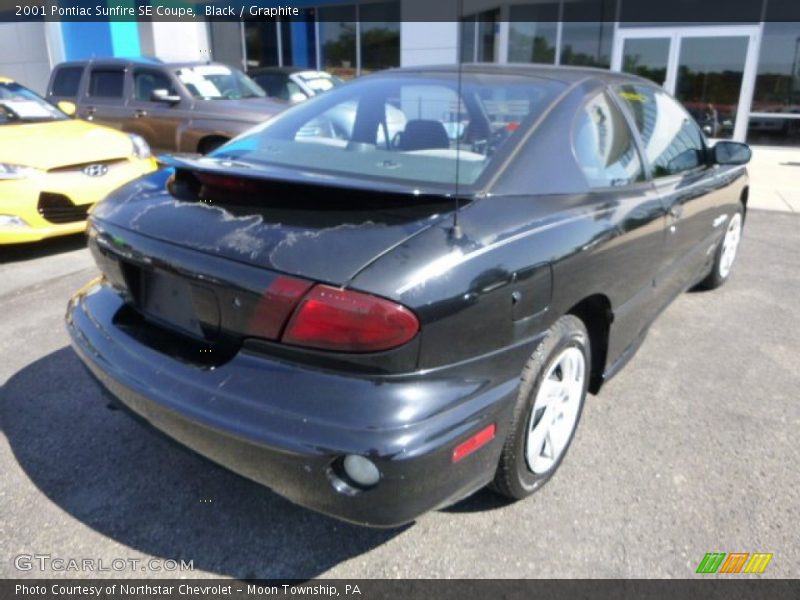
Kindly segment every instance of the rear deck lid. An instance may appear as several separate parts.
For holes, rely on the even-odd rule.
[[[161,171],[123,187],[97,206],[93,213],[94,219],[181,247],[275,271],[342,286],[373,260],[441,219],[454,208],[453,198],[431,191],[366,181],[340,178],[330,180],[289,169],[256,167],[212,159],[196,161],[175,161],[173,170]]]

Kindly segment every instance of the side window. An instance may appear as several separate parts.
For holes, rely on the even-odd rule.
[[[253,76],[253,78],[259,86],[263,88],[269,97],[277,97],[285,99],[289,99],[285,87],[287,80],[285,76],[277,74],[268,73],[264,73]]]
[[[56,72],[50,93],[52,96],[71,97],[77,97],[81,78],[83,71],[83,67],[63,67]]]
[[[134,87],[133,96],[136,101],[144,102],[148,102],[152,101],[152,92],[158,89],[166,89],[171,96],[176,93],[173,84],[168,75],[159,71],[151,70],[138,69],[134,71]]]
[[[122,98],[124,86],[124,70],[120,69],[93,69],[90,76],[89,89],[89,96],[101,98]]]
[[[705,163],[705,145],[702,133],[696,123],[682,107],[666,93],[650,86],[624,85],[619,88],[619,95],[629,108],[643,141],[646,156],[653,168],[653,177],[657,178],[674,175],[697,168]]]
[[[623,114],[606,93],[600,93],[589,101],[578,114],[577,122],[573,132],[573,145],[578,162],[591,187],[606,187],[627,185],[644,180],[642,164],[630,130]]]

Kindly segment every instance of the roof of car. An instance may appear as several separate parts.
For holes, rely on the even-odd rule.
[[[433,74],[440,73],[454,74],[460,71],[465,74],[500,74],[538,77],[560,81],[567,84],[577,82],[589,78],[599,79],[609,82],[651,82],[634,75],[599,68],[587,67],[562,66],[520,63],[509,63],[505,64],[489,63],[462,63],[398,68],[389,70],[390,73],[428,73]]]

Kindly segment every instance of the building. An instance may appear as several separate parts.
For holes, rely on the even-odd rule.
[[[731,0],[704,0],[695,4],[695,22],[642,22],[641,0],[464,0],[450,3],[425,0],[299,0],[300,14],[290,19],[267,20],[246,15],[244,21],[184,22],[41,22],[0,24],[0,73],[16,78],[41,91],[45,86],[51,66],[63,60],[93,56],[154,55],[166,60],[213,59],[243,68],[271,65],[291,65],[329,70],[347,78],[389,67],[458,62],[520,62],[593,66],[633,72],[654,80],[679,98],[711,136],[759,143],[800,145],[800,16],[794,21],[785,21],[786,0],[751,0],[738,7],[737,22],[720,23],[715,15],[730,15]]]

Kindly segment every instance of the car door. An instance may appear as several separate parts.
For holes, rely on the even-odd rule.
[[[135,67],[131,71],[131,95],[129,104],[131,112],[125,124],[125,130],[142,136],[150,145],[154,152],[175,151],[177,147],[177,132],[184,119],[191,101],[181,92],[170,74],[163,70],[150,67]],[[156,101],[154,94],[155,90],[167,90],[167,97]]]
[[[582,246],[585,259],[579,271],[573,273],[575,283],[566,285],[581,285],[602,273],[603,291],[611,301],[614,313],[614,325],[609,336],[608,357],[613,362],[636,344],[643,331],[657,314],[654,286],[664,249],[665,207],[648,177],[637,140],[631,128],[631,124],[610,92],[604,89],[590,97],[576,115],[572,133],[574,154],[589,186],[594,218],[599,221],[598,236]]]
[[[126,75],[126,65],[117,63],[104,64],[100,63],[92,63],[89,67],[88,85],[84,88],[84,95],[80,103],[78,114],[81,118],[122,130],[131,112],[127,104],[127,98],[129,86]]]
[[[644,84],[627,84],[617,87],[618,96],[629,111],[638,131],[655,187],[667,210],[664,252],[657,279],[662,304],[668,302],[695,282],[709,262],[725,210],[725,201],[719,189],[722,185],[716,169],[710,164],[703,134],[695,121],[677,101],[656,87]]]

